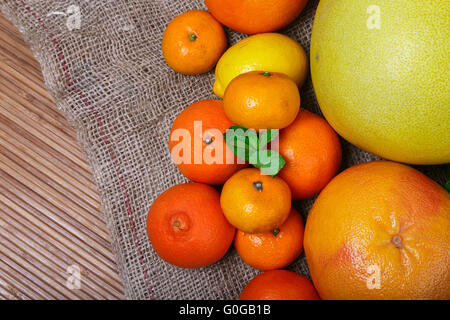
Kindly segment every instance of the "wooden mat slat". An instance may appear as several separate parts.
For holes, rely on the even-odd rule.
[[[41,270],[45,271],[46,275],[56,279],[58,283],[65,282],[67,278],[67,273],[61,271],[66,269],[66,265],[61,263],[56,257],[50,254],[47,250],[43,250],[31,239],[27,237],[23,237],[18,229],[9,228],[10,239],[15,241],[10,244],[12,252],[16,252],[20,255],[23,254],[27,261]],[[89,283],[85,283],[83,291],[73,290],[66,289],[66,293],[72,294],[72,298],[102,299],[107,297],[108,293],[105,288],[98,287]]]
[[[27,80],[16,76],[12,73],[16,71],[0,62],[0,70],[6,71],[2,74],[1,83],[10,90],[1,90],[5,94],[15,89],[20,88],[20,90],[12,95],[10,93],[9,97],[13,99],[16,98],[18,103],[16,106],[28,114],[31,119],[40,123],[65,142],[67,143],[71,143],[75,132],[72,130],[66,130],[69,128],[60,128],[59,124],[61,120],[58,120],[59,117],[55,111],[46,107],[51,103],[41,96],[37,86],[35,87],[31,84],[27,87],[21,87],[21,83]],[[31,110],[26,108],[23,104],[24,100],[32,102],[34,106],[38,107]],[[84,159],[84,155],[79,149],[74,150],[80,158]]]
[[[0,20],[0,30],[2,33],[2,38],[8,41],[10,47],[14,49],[14,48],[21,49],[22,53],[25,57],[24,61],[29,65],[33,67],[40,75],[40,67],[39,63],[35,60],[33,55],[31,51],[27,45],[23,40],[22,34],[15,28],[12,25],[9,21],[2,17]]]
[[[25,43],[21,43],[17,38],[11,38],[6,34],[2,32],[1,44],[2,44],[2,52],[13,53],[14,51],[14,60],[18,61],[23,65],[28,65],[31,72],[33,72],[38,77],[40,73],[40,65],[36,62],[28,62],[35,58],[34,57],[28,47]]]
[[[68,160],[82,169],[88,171],[89,167],[84,160],[77,155],[74,151],[68,149],[71,145],[60,139],[58,139],[47,129],[43,128],[41,124],[37,121],[28,117],[27,114],[19,113],[20,109],[20,104],[16,101],[20,99],[12,99],[6,94],[10,93],[7,89],[0,84],[0,112],[35,137],[55,151],[67,157]],[[22,101],[19,103],[28,103],[23,101]]]
[[[0,145],[0,151],[10,159],[16,163],[22,168],[24,168],[42,181],[44,181],[54,188],[59,188],[59,190],[67,194],[66,190],[73,190],[76,192],[70,196],[76,195],[75,196],[76,201],[81,203],[82,206],[84,202],[88,206],[93,220],[90,220],[97,226],[105,230],[104,221],[95,214],[98,210],[98,199],[85,191],[82,185],[75,181],[69,179],[65,179],[47,168],[33,158],[28,156],[14,145],[10,144],[0,137],[1,144]]]
[[[19,78],[25,78],[29,86],[38,89],[36,89],[41,97],[46,99],[50,104],[53,104],[53,100],[44,83],[43,82],[41,71],[37,72],[31,67],[28,65],[18,64],[16,59],[16,55],[6,50],[0,50],[0,62],[6,66],[11,68],[16,71],[14,75]],[[71,127],[67,129],[74,131]],[[58,117],[62,117],[60,114]],[[51,108],[48,109],[51,110]]]
[[[112,255],[107,252],[98,251],[95,244],[93,245],[88,237],[83,235],[82,231],[79,227],[73,225],[61,216],[61,211],[47,202],[45,198],[41,196],[39,191],[36,192],[25,185],[19,182],[2,170],[0,170],[0,178],[2,182],[0,189],[4,195],[18,204],[36,217],[46,225],[40,228],[49,226],[51,229],[45,229],[50,232],[55,231],[63,234],[69,241],[66,245],[75,244],[80,246],[86,243],[90,244],[83,249],[92,255],[91,260],[100,261],[114,269],[114,263],[112,260]],[[75,249],[82,251],[80,247]]]
[[[76,142],[76,134],[56,108],[53,99],[45,88],[39,65],[18,31],[0,14],[0,299],[123,299],[123,288],[116,271],[116,267],[104,218],[99,210],[100,204],[90,168],[81,149]],[[81,268],[82,282],[79,291],[67,288],[67,267],[75,264]]]
[[[0,209],[4,214],[3,219],[7,220],[12,219],[21,225],[25,233],[31,233],[35,241],[40,243],[43,248],[50,252],[54,252],[56,256],[67,265],[71,265],[76,262],[83,270],[88,270],[93,280],[100,279],[99,283],[106,283],[120,292],[120,287],[118,285],[114,270],[82,249],[75,243],[66,237],[65,233],[51,228],[46,223],[41,221],[29,213],[33,210],[27,211],[8,198],[2,196],[0,188]]]
[[[28,63],[26,62],[30,60],[34,57],[29,55],[31,52],[27,54],[27,47],[21,46],[17,40],[10,37],[4,33],[2,33],[2,37],[0,39],[0,44],[2,47],[2,51],[11,54],[9,55],[14,55],[15,60],[20,62],[23,64]],[[39,71],[34,64],[31,64],[30,71],[34,73],[38,77]]]
[[[32,295],[37,295],[37,293],[32,291],[30,288],[23,286],[23,284],[15,279],[11,279],[8,274],[3,272],[0,276],[0,299],[17,300],[31,299]],[[9,282],[6,280],[9,279]]]
[[[0,135],[4,141],[10,142],[21,151],[25,154],[35,158],[42,165],[63,177],[70,177],[67,179],[74,181],[73,183],[77,183],[76,180],[86,188],[83,190],[90,192],[92,197],[98,196],[96,193],[96,188],[88,175],[75,168],[69,161],[59,154],[54,152],[45,144],[36,139],[25,130],[19,126],[15,125],[12,121],[0,113]],[[40,144],[40,149],[33,150],[33,146],[37,143]]]
[[[45,200],[59,213],[73,212],[75,214],[67,218],[62,217],[63,220],[68,222],[75,226],[80,227],[80,230],[87,226],[92,225],[91,230],[83,233],[93,241],[104,246],[109,244],[109,237],[105,228],[101,229],[97,227],[92,216],[87,214],[87,210],[93,211],[93,208],[85,205],[76,195],[72,194],[67,190],[61,192],[51,186],[53,182],[34,175],[25,166],[21,166],[22,160],[13,157],[9,158],[0,152],[0,169],[9,175],[17,182],[29,187],[33,190],[39,190],[46,194]],[[63,190],[61,185],[61,190]]]

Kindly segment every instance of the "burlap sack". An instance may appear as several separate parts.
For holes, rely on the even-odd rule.
[[[0,0],[0,9],[22,32],[41,65],[46,83],[60,110],[77,130],[79,141],[87,155],[102,201],[102,209],[106,217],[117,259],[119,274],[123,280],[127,299],[236,299],[244,285],[259,272],[244,264],[233,248],[219,263],[197,270],[186,270],[164,263],[154,252],[146,235],[146,218],[149,207],[156,196],[171,186],[186,181],[171,162],[167,144],[171,124],[182,109],[195,101],[214,97],[211,90],[214,77],[213,72],[198,76],[183,76],[172,71],[163,60],[160,45],[165,26],[178,14],[191,9],[207,8],[201,0],[26,0]],[[313,18],[318,1],[311,0],[299,18],[282,32],[294,38],[308,51]],[[378,158],[343,141],[343,169],[357,163],[373,160]],[[320,113],[309,78],[302,90],[302,107]],[[421,167],[428,175],[442,183],[444,178],[442,167]],[[289,268],[308,276],[307,265],[303,255]],[[313,202],[312,200],[294,203],[305,218]],[[229,42],[233,44],[246,36],[227,30]],[[79,6],[79,26],[76,20],[77,8],[72,5]]]

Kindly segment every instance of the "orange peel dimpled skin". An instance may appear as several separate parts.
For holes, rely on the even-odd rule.
[[[320,194],[310,212],[306,223],[304,243],[305,252],[312,279],[321,297],[327,299],[450,299],[450,193],[435,182],[415,169],[402,164],[386,161],[375,161],[351,167],[334,178]]]
[[[212,14],[223,24],[236,31],[248,34],[264,33],[278,30],[286,26],[296,18],[306,5],[307,0],[205,0],[205,3]]]
[[[188,183],[174,186],[161,194],[153,203],[150,209],[147,220],[147,229],[149,238],[153,248],[162,259],[174,265],[185,268],[200,268],[215,263],[223,257],[233,241],[235,229],[225,218],[220,206],[220,194],[213,188],[205,184],[197,183]]]

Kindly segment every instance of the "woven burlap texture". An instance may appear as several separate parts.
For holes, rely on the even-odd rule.
[[[146,219],[150,205],[159,193],[176,184],[186,182],[170,159],[168,148],[168,136],[172,122],[182,109],[198,100],[212,98],[213,72],[198,76],[186,76],[175,73],[165,63],[161,53],[160,43],[165,26],[177,15],[190,9],[206,9],[202,0],[117,0],[63,1],[39,0],[0,0],[0,9],[21,31],[42,67],[46,84],[60,110],[77,130],[79,142],[87,155],[102,201],[102,210],[105,215],[115,251],[120,276],[123,280],[126,297],[132,299],[236,299],[243,287],[258,271],[244,264],[233,248],[219,263],[201,269],[189,270],[174,267],[162,261],[154,252],[147,238]],[[288,27],[281,32],[297,40],[308,53],[312,24],[318,1],[311,0],[300,16]],[[355,164],[379,158],[356,148],[343,140],[343,169]],[[309,77],[301,91],[302,107],[320,114]],[[74,12],[66,9],[75,4],[80,10],[80,28],[68,28],[67,19]],[[303,254],[289,269],[308,276],[306,261]],[[423,171],[442,183],[442,168],[422,167]],[[294,203],[305,219],[314,199]],[[227,29],[230,46],[246,36]]]

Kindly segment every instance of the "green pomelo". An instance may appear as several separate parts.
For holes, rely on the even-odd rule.
[[[311,43],[311,73],[317,100],[324,115],[337,132],[347,140],[359,147],[387,159],[414,164],[438,164],[450,162],[450,58],[450,1],[434,0],[320,0],[314,21]]]

